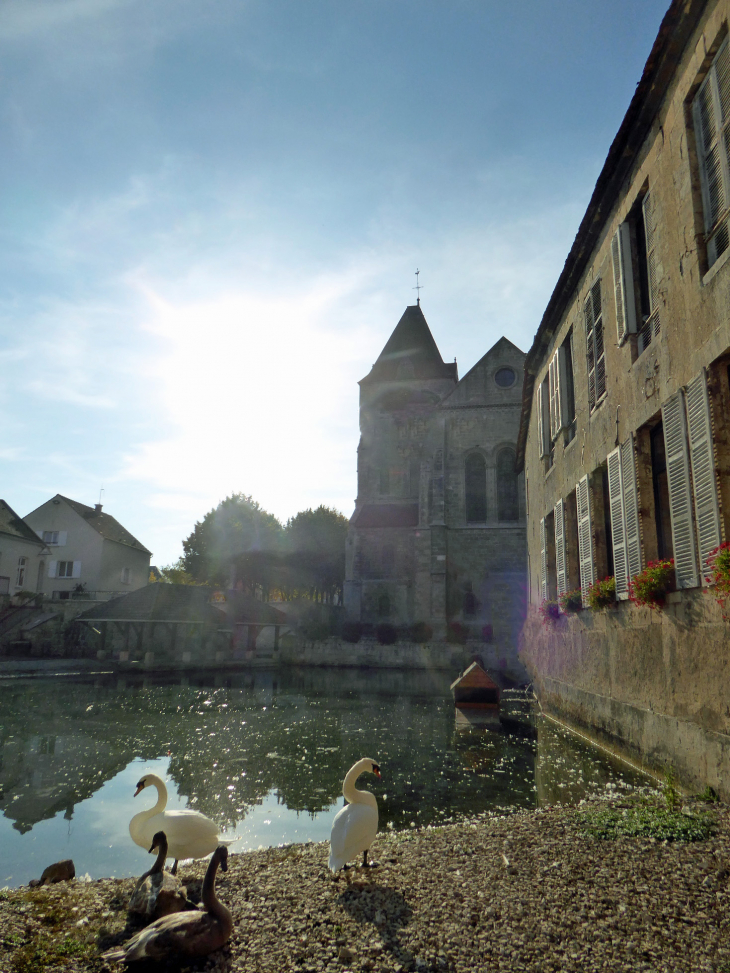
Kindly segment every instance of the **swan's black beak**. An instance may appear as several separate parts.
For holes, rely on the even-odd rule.
[[[153,842],[153,843],[148,852],[150,854],[158,848],[157,844]]]
[[[381,779],[381,774],[379,766],[374,764],[373,767],[373,772],[375,776],[379,779]]]

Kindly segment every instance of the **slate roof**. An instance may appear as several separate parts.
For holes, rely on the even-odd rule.
[[[419,526],[419,510],[417,502],[411,504],[369,504],[365,505],[355,512],[351,521],[352,525],[360,528],[373,527],[407,528]]]
[[[23,540],[30,541],[38,545],[42,548],[44,545],[37,535],[15,512],[5,501],[0,499],[0,533],[12,536]]]
[[[226,624],[226,615],[209,603],[212,589],[206,586],[182,585],[159,583],[153,583],[130,593],[93,607],[77,616],[80,621],[168,621],[203,622],[220,626]]]
[[[151,552],[147,549],[111,515],[58,494],[57,496],[68,504],[104,538],[133,548],[151,555]]]
[[[408,361],[412,366],[413,370],[412,378],[421,380],[446,378],[456,382],[458,378],[458,371],[456,363],[445,363],[442,358],[419,304],[407,307],[368,375],[360,381],[367,383],[382,381],[400,380],[409,376],[398,375],[399,365]]]
[[[250,623],[284,625],[288,619],[285,612],[274,608],[265,602],[259,601],[246,592],[234,590],[229,590],[226,595],[225,611],[229,621],[235,623]]]

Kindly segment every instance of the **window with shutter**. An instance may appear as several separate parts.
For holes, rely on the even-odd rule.
[[[730,238],[728,231],[728,205],[730,201],[730,174],[728,168],[728,143],[730,139],[730,50],[727,37],[716,54],[709,71],[693,102],[693,113],[701,180],[707,251],[707,259],[709,268],[729,248]]]
[[[600,278],[594,284],[584,304],[584,315],[586,334],[586,346],[588,377],[589,406],[590,412],[594,409],[606,393],[605,351],[603,329],[601,293],[601,283]]]
[[[686,421],[683,393],[681,389],[662,406],[663,429],[666,459],[672,538],[675,566],[677,588],[696,587],[699,583],[692,505]]]
[[[627,572],[629,581],[642,571],[642,558],[637,479],[634,438],[632,434],[621,446],[621,463],[624,509],[624,518],[626,541],[626,556]]]
[[[550,405],[550,437],[553,442],[562,428],[560,412],[560,388],[558,362],[558,352],[556,352],[550,362],[548,373]]]
[[[686,388],[686,402],[693,490],[700,564],[704,582],[707,557],[722,541],[715,466],[710,407],[705,369]]]
[[[541,569],[540,580],[540,586],[541,600],[545,601],[548,597],[548,576],[547,553],[547,536],[545,518],[541,518],[540,523]]]
[[[586,607],[588,590],[595,580],[592,534],[590,492],[588,476],[586,475],[576,484],[576,496],[578,527],[578,537],[580,580],[581,589],[583,594],[583,603]]]
[[[57,568],[58,562],[55,560],[50,560],[48,564],[48,578],[55,578],[57,575]]]
[[[558,596],[564,594],[568,589],[567,576],[566,547],[565,540],[565,518],[564,501],[560,499],[554,509],[554,521],[556,565],[557,591]]]
[[[651,192],[647,192],[642,201],[642,211],[643,233],[638,235],[643,238],[643,245],[645,249],[645,268],[646,278],[645,282],[646,294],[643,303],[642,321],[638,337],[638,351],[639,355],[660,334],[660,322],[658,292],[658,274],[656,242],[656,224],[654,204],[654,197]]]
[[[621,454],[620,446],[611,452],[607,457],[608,479],[608,492],[611,528],[613,563],[617,599],[625,601],[628,597],[628,572],[626,554],[625,518],[624,509]]]
[[[630,224],[626,221],[620,225],[612,240],[611,246],[618,341],[620,345],[629,333],[634,333],[636,329],[636,317],[631,248]]]
[[[537,413],[539,454],[541,458],[550,454],[549,400],[549,381],[545,380],[538,385],[537,392]]]

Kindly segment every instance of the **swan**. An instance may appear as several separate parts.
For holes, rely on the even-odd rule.
[[[144,848],[149,848],[157,831],[164,831],[168,841],[167,857],[175,858],[171,874],[176,875],[179,859],[197,859],[202,858],[215,851],[219,844],[218,828],[212,820],[197,811],[183,810],[165,810],[168,797],[167,789],[163,780],[155,774],[147,773],[138,781],[135,797],[146,787],[153,786],[157,789],[158,799],[153,808],[139,813],[132,817],[129,826],[130,835],[135,843]]]
[[[167,837],[162,830],[155,834],[149,852],[158,851],[158,856],[152,868],[141,876],[137,883],[130,899],[128,910],[149,921],[192,908],[187,899],[187,894],[177,878],[169,873],[164,872],[164,865],[168,849]]]
[[[213,854],[207,869],[203,885],[202,896],[205,912],[193,911],[172,914],[158,919],[136,934],[123,945],[102,954],[102,958],[109,960],[122,960],[128,963],[144,960],[160,960],[189,958],[205,956],[223,946],[230,937],[233,924],[231,913],[215,896],[215,878],[219,863],[223,872],[227,870],[228,848],[221,844]]]
[[[361,852],[363,853],[363,865],[367,867],[367,852],[376,836],[378,823],[378,808],[375,796],[369,792],[355,789],[355,782],[362,772],[371,772],[380,779],[380,768],[371,758],[361,758],[348,772],[343,783],[343,794],[348,804],[337,813],[333,822],[330,841],[331,848],[329,860],[329,869],[334,872],[344,867],[346,863]]]

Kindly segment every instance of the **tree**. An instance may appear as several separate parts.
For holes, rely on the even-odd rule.
[[[159,577],[157,577],[151,572],[150,574],[149,583],[166,583],[175,584],[194,585],[199,583],[185,568],[184,558],[180,557],[175,563],[158,568]]]
[[[276,586],[276,569],[282,553],[283,529],[278,519],[266,511],[251,497],[237,492],[226,498],[197,523],[188,538],[183,541],[184,569],[198,582],[224,587],[235,587],[241,585],[253,595],[260,588],[265,601]]]
[[[321,505],[316,510],[308,509],[299,513],[288,521],[285,529],[286,551],[286,577],[282,577],[282,590],[291,597],[295,593],[313,600],[332,604],[338,596],[341,603],[345,569],[345,544],[349,520],[334,509]]]

